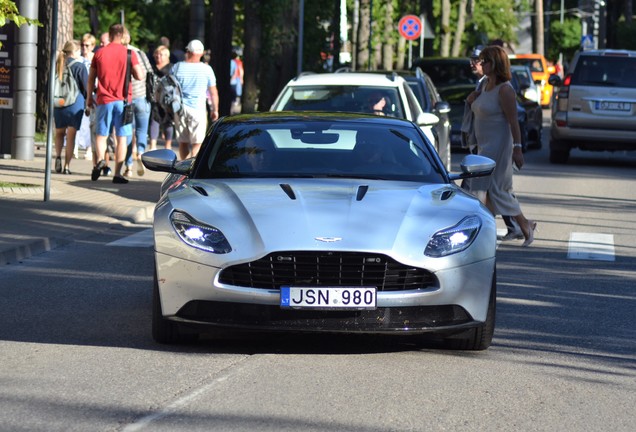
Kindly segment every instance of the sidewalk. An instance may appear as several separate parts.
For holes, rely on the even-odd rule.
[[[95,182],[91,181],[92,160],[84,160],[84,150],[79,150],[79,158],[71,162],[72,175],[55,174],[53,160],[51,164],[51,176],[48,201],[44,201],[45,191],[45,169],[46,149],[44,143],[36,143],[33,161],[0,159],[0,265],[14,263],[71,242],[75,239],[108,229],[111,224],[148,223],[152,221],[154,206],[159,197],[159,187],[166,174],[147,171],[143,177],[137,177],[135,165],[134,174],[127,185],[112,184],[112,176],[102,176]],[[3,187],[2,181],[27,185],[16,188]],[[109,165],[114,169],[114,162]]]

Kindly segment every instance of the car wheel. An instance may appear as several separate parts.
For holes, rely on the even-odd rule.
[[[543,134],[542,128],[539,128],[537,131],[537,136],[533,146],[533,148],[537,149],[541,149],[542,147],[542,132]]]
[[[569,158],[570,149],[562,147],[557,141],[550,141],[550,162],[554,164],[565,164]]]
[[[456,350],[486,350],[491,344],[494,332],[496,312],[496,269],[493,273],[487,316],[485,322],[481,325],[451,338],[446,339],[444,342],[445,348]]]
[[[179,327],[177,323],[172,322],[163,318],[157,277],[155,271],[154,279],[152,309],[152,337],[157,343],[166,344],[174,344],[197,341],[198,335],[184,335]]]

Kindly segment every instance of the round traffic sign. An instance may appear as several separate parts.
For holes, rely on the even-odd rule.
[[[403,37],[408,40],[414,40],[420,37],[422,30],[422,25],[421,21],[419,17],[415,15],[406,15],[399,20],[398,27],[399,34]]]

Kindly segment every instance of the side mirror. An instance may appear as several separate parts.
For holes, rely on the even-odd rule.
[[[163,172],[179,174],[187,174],[191,167],[194,160],[194,158],[179,162],[177,160],[177,156],[172,150],[164,149],[157,149],[159,150],[154,150],[143,153],[141,157],[143,165],[149,170]]]
[[[552,86],[559,87],[562,85],[562,80],[560,76],[556,74],[553,74],[549,76],[548,83],[552,85]]]
[[[469,154],[463,158],[460,164],[460,167],[462,171],[460,174],[452,174],[448,177],[452,180],[465,179],[463,178],[481,177],[491,175],[496,166],[496,162],[489,158],[477,155]]]
[[[424,113],[420,113],[417,117],[416,122],[419,126],[433,126],[439,123],[440,120],[439,117],[434,114],[425,112]]]
[[[450,113],[451,109],[451,108],[449,103],[445,101],[440,101],[435,104],[435,110],[442,114]]]

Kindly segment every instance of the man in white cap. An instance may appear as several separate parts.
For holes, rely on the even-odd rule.
[[[215,74],[210,66],[200,61],[205,51],[201,41],[194,39],[186,47],[186,56],[185,60],[174,65],[172,69],[172,73],[180,83],[183,96],[183,111],[176,117],[175,128],[179,145],[179,155],[181,160],[196,156],[205,137],[207,129],[207,121],[208,113],[206,106],[208,94],[211,99],[210,120],[214,121],[218,119],[218,94]]]

